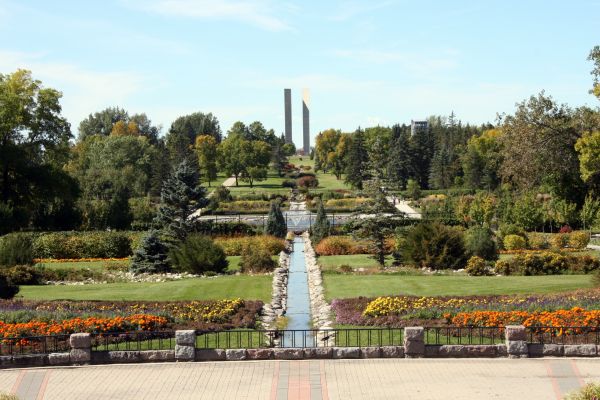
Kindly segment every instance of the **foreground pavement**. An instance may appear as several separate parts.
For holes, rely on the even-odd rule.
[[[543,359],[406,359],[338,360],[264,361],[143,364],[0,370],[0,392],[15,392],[21,400],[38,399],[58,400],[77,399],[309,399],[523,399],[556,399],[588,382],[600,381],[600,359],[579,359],[547,358]]]

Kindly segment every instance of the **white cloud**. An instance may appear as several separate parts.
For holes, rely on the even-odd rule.
[[[367,1],[360,2],[358,1],[342,2],[340,9],[334,14],[330,18],[331,20],[336,21],[346,21],[355,17],[356,16],[362,16],[366,13],[388,7],[398,2],[396,1],[389,0],[377,2]]]
[[[236,20],[252,24],[266,30],[275,31],[281,31],[291,29],[283,20],[275,16],[270,2],[266,0],[238,1],[229,0],[122,0],[125,5],[162,15],[204,19],[225,19]]]
[[[142,75],[124,71],[104,72],[93,71],[74,64],[52,62],[46,60],[44,54],[36,54],[4,51],[0,50],[0,71],[8,73],[20,68],[31,70],[34,78],[41,80],[44,86],[55,88],[63,93],[62,105],[63,113],[72,124],[74,133],[79,122],[90,113],[97,111],[108,106],[125,106],[127,101],[136,93],[147,87],[147,83],[151,80]]]

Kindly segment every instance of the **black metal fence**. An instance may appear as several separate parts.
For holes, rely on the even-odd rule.
[[[537,327],[528,327],[526,328],[528,343],[544,344],[591,344],[600,345],[600,327],[558,327],[541,326]]]
[[[135,331],[133,332],[105,333],[99,334],[92,334],[92,351],[130,351],[153,350],[167,350],[175,348],[175,331]]]
[[[271,347],[282,348],[315,347],[357,347],[380,346],[402,345],[403,339],[403,328],[358,328],[352,329],[310,330],[249,330],[211,331],[197,331],[197,338],[196,347],[201,349],[220,348],[267,348]]]
[[[0,338],[0,355],[7,356],[35,354],[47,354],[57,352],[65,352],[70,350],[69,339],[70,335],[53,335],[49,336],[38,336]]]
[[[505,338],[504,327],[424,327],[424,338],[425,344],[436,345],[477,345],[500,344],[504,342]]]

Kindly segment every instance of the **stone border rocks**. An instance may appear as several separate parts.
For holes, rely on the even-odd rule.
[[[318,263],[316,254],[311,243],[309,232],[304,232],[302,236],[304,240],[304,248],[305,262],[307,273],[310,300],[311,314],[314,328],[320,330],[329,330],[333,329],[332,313],[330,305],[325,301],[321,269]],[[326,336],[331,336],[332,332],[317,332],[318,339],[322,339]],[[319,347],[325,344],[323,340],[317,340]]]
[[[276,323],[278,318],[284,315],[287,308],[287,287],[289,271],[290,258],[290,254],[292,246],[292,242],[286,240],[286,247],[284,251],[280,252],[279,259],[279,266],[273,271],[272,294],[272,298],[271,303],[263,305],[262,315],[260,319],[263,329],[268,330],[272,330],[276,329]]]

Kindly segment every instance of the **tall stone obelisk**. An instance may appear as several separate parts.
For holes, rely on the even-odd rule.
[[[309,155],[310,151],[310,138],[309,115],[309,108],[310,96],[309,89],[305,88],[303,90],[302,102],[303,118],[303,147],[304,155]]]
[[[292,105],[291,96],[291,89],[284,89],[284,105],[285,127],[285,143],[293,143],[292,132],[292,118],[291,103]]]

